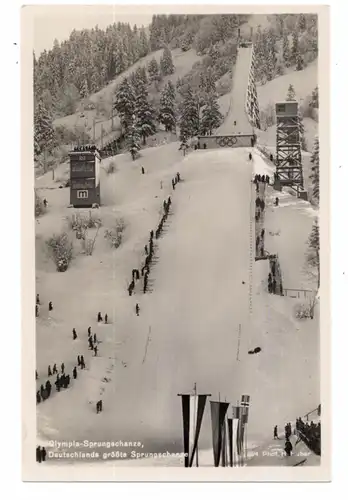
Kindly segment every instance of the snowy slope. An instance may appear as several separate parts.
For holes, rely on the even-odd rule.
[[[216,135],[229,135],[235,133],[248,134],[252,134],[252,127],[249,122],[245,109],[245,104],[248,80],[251,62],[252,51],[252,47],[245,48],[239,47],[238,49],[236,65],[235,64],[232,88],[230,96],[229,112],[223,124],[216,130]],[[236,125],[233,124],[236,120]]]

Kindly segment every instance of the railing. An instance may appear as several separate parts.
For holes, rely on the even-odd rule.
[[[283,288],[283,295],[292,298],[301,298],[302,296],[306,299],[308,295],[312,297],[315,292],[313,290],[307,289],[297,289],[287,288]]]

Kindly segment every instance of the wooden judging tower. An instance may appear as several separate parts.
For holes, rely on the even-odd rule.
[[[277,102],[276,107],[277,133],[276,140],[276,177],[275,182],[280,188],[283,186],[290,186],[296,188],[297,191],[303,187],[303,176],[301,152],[299,124],[298,119],[298,103],[295,101],[287,101],[285,102]]]
[[[101,160],[99,152],[94,146],[90,147],[80,148],[69,153],[70,163],[70,204],[77,208],[84,208],[91,207],[94,205],[100,205],[100,166]]]

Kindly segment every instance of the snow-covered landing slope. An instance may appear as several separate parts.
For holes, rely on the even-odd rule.
[[[45,296],[52,292],[55,307],[52,320],[41,318],[37,341],[41,371],[50,363],[64,361],[69,371],[76,362],[77,354],[84,353],[88,370],[81,372],[70,388],[52,397],[39,406],[39,431],[42,438],[68,439],[141,440],[145,451],[182,451],[181,401],[176,393],[191,390],[195,381],[199,390],[234,401],[240,394],[236,356],[239,323],[248,331],[249,228],[252,186],[251,182],[252,168],[247,149],[209,151],[196,151],[170,168],[169,172],[180,171],[183,180],[172,195],[172,216],[156,252],[157,262],[149,277],[153,282],[153,294],[127,296],[125,279],[134,265],[138,265],[134,249],[140,253],[151,229],[155,229],[155,221],[149,227],[147,222],[158,220],[163,197],[159,186],[161,178],[166,178],[166,173],[156,173],[162,164],[153,164],[145,177],[125,169],[110,177],[109,207],[111,211],[112,179],[115,179],[115,207],[119,216],[126,212],[129,225],[125,242],[113,255],[102,242],[92,257],[80,257],[67,273],[40,274],[40,286]],[[87,352],[87,327],[91,324],[101,342],[97,359]],[[211,448],[210,414],[207,408],[202,430],[202,447]],[[98,310],[108,311],[113,324],[96,326],[95,315]],[[102,396],[104,405],[103,414],[95,415],[95,401]],[[138,217],[147,224],[143,228],[143,244],[137,235],[140,230]],[[71,337],[71,330],[75,325],[80,337],[74,342]],[[121,185],[123,193],[130,192],[130,207],[125,196],[117,195]],[[139,184],[143,184],[143,195],[135,197]],[[140,318],[135,315],[134,308],[137,301],[140,306]],[[145,217],[147,205],[151,213]],[[45,284],[48,277],[50,281],[49,289]],[[117,207],[117,198],[122,204]]]

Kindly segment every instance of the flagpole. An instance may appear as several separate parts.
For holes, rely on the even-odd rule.
[[[196,411],[197,390],[197,385],[195,381],[194,386],[194,409],[195,421],[194,434],[195,436],[197,424]],[[198,460],[198,444],[197,442],[196,453],[196,467],[200,466],[199,465]]]

